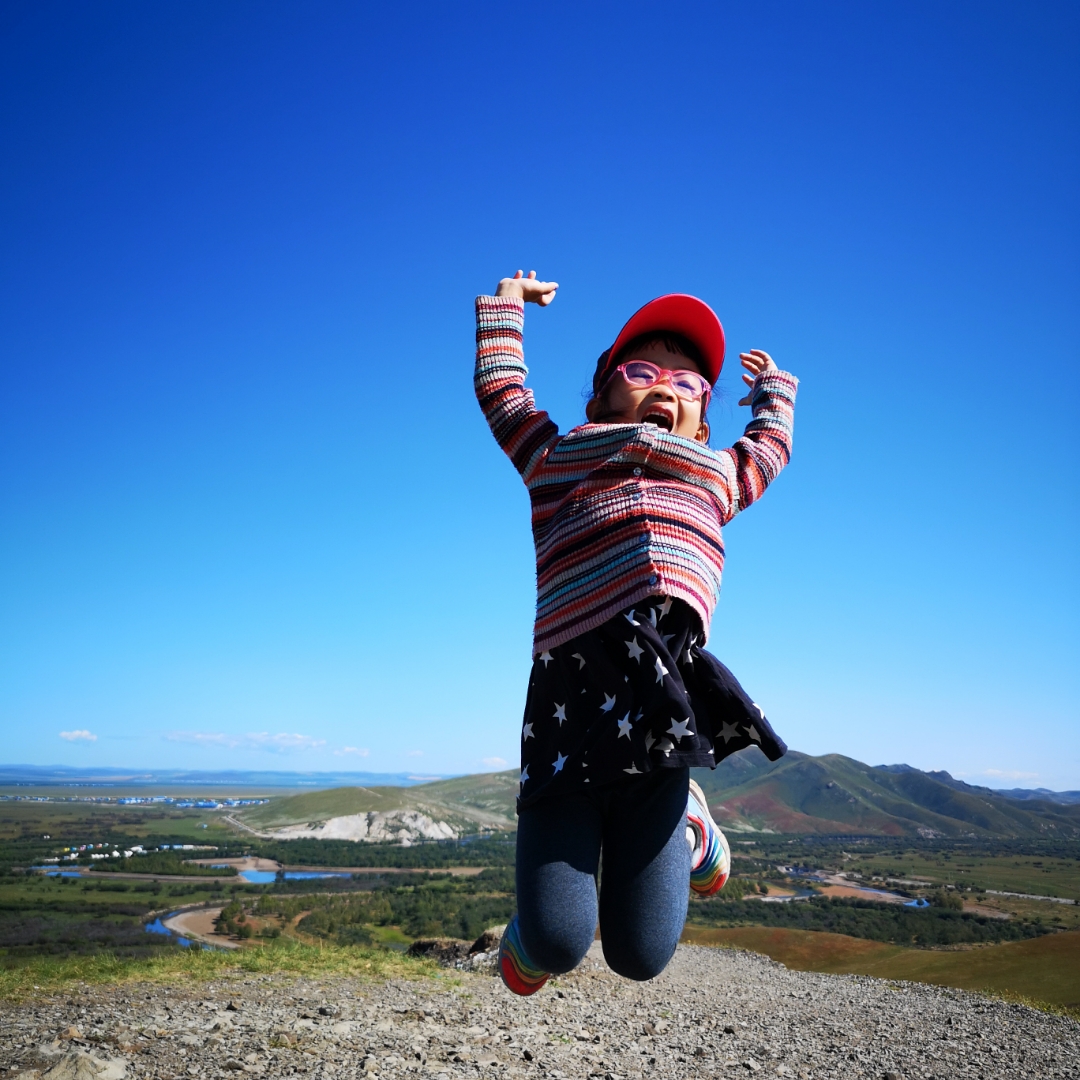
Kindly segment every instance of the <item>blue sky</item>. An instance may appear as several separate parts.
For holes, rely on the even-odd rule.
[[[766,497],[727,529],[728,566],[710,647],[737,673],[793,748],[949,770],[976,783],[1080,788],[1077,538],[1080,17],[1074,4],[463,5],[34,3],[12,0],[0,15],[0,716],[9,763],[458,772],[515,764],[530,646],[533,570],[526,492],[490,437],[471,393],[472,299],[520,266],[562,283],[555,305],[527,313],[526,352],[537,397],[565,428],[583,420],[583,391],[596,357],[635,308],[663,291],[695,292],[721,314],[731,351],[764,347],[801,379],[794,461]],[[732,363],[711,414],[716,446],[736,439],[744,422]]]

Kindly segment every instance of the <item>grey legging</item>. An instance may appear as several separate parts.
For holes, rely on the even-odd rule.
[[[597,790],[543,798],[521,810],[519,817],[516,875],[519,926],[522,943],[534,965],[558,975],[576,967],[592,942],[599,919],[604,956],[611,969],[630,979],[645,980],[658,975],[671,959],[685,923],[688,901],[690,852],[685,833],[689,772],[687,767],[655,770]],[[598,905],[597,879],[602,851],[603,869]]]

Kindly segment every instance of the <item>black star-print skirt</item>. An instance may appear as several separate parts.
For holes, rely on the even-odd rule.
[[[536,657],[531,672],[522,733],[520,809],[542,797],[619,782],[656,768],[715,766],[724,756],[757,744],[771,761],[780,758],[787,750],[761,711],[726,667],[698,645],[703,638],[697,613],[681,600],[655,596],[575,639]]]

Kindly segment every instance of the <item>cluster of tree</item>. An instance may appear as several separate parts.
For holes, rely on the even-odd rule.
[[[712,899],[691,902],[689,918],[694,923],[719,926],[755,925],[831,932],[866,939],[915,947],[931,947],[955,944],[1000,942],[1035,937],[1049,931],[1038,922],[988,918],[940,906],[921,909],[857,899],[816,897],[806,901],[777,904],[765,904],[755,901],[724,902]]]
[[[462,841],[432,841],[404,847],[393,843],[363,843],[305,838],[282,841],[253,841],[244,845],[244,851],[288,865],[308,866],[380,867],[430,870],[454,866],[513,866],[515,855],[515,836],[501,834]]]
[[[484,870],[478,875],[466,877],[443,875],[418,878],[412,883],[383,883],[373,889],[336,895],[296,897],[263,894],[256,909],[261,914],[277,914],[286,919],[293,918],[302,911],[309,911],[298,923],[299,931],[342,944],[361,944],[371,941],[370,927],[394,925],[411,937],[446,936],[469,939],[476,937],[489,926],[507,922],[515,909],[513,871],[505,868]]]
[[[115,872],[196,876],[228,877],[237,875],[235,868],[226,866],[220,867],[205,866],[189,861],[192,854],[177,852],[152,852],[145,855],[137,855],[127,858],[100,860],[92,863],[88,860],[81,860],[92,867],[95,872]]]
[[[217,933],[224,935],[231,935],[246,939],[254,936],[254,928],[248,919],[247,914],[240,900],[234,898],[222,909],[215,921],[215,929]]]

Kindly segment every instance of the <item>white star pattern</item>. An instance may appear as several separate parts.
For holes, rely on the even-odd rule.
[[[633,640],[625,643],[629,651],[629,657],[640,663],[640,658],[644,653],[644,649],[639,646],[636,635]]]
[[[760,705],[756,703],[752,703],[753,707],[757,709],[762,719],[766,719],[764,711]]]
[[[649,612],[648,611],[651,624],[655,628],[657,624],[657,616],[656,609],[650,607]]]
[[[579,671],[586,666],[586,662],[584,657],[579,653],[574,653],[571,657],[579,660]]]
[[[614,695],[610,695],[605,692],[605,703],[599,707],[601,711],[607,713],[613,708],[616,702],[616,698]]]
[[[565,704],[561,704],[555,703],[555,711],[552,717],[558,720],[561,728],[562,723],[567,719],[565,710],[566,708]]]
[[[671,597],[665,597],[663,602],[659,608],[659,614],[661,619],[669,614],[672,605],[672,601]]]
[[[635,619],[636,611],[631,611],[629,612],[624,612],[623,615],[632,626],[640,626],[640,623]]]
[[[731,738],[738,736],[739,733],[737,727],[724,721],[720,733],[727,745]]]
[[[629,712],[622,719],[618,721],[619,733],[619,738],[624,736],[629,739],[632,728],[632,724],[629,718]]]
[[[534,736],[533,731],[533,722],[524,723],[522,736],[523,742]]]
[[[667,756],[669,756],[675,745],[668,739],[664,739],[657,744],[657,748]]]
[[[550,652],[545,650],[538,658],[539,660],[543,662],[546,669],[553,658]]]
[[[646,752],[651,751],[652,747],[656,744],[656,739],[652,732],[648,732],[645,737],[645,742]]]
[[[561,772],[568,758],[560,752],[558,752],[556,761],[553,764],[555,774]]]
[[[525,782],[529,779],[528,770],[528,765],[523,769],[522,769],[519,780],[519,784],[523,786]]]
[[[752,740],[759,743],[761,742],[761,738],[755,726],[751,724],[749,725],[747,733]]]
[[[636,722],[642,718],[644,714],[642,708],[639,708],[634,718],[634,722]]]
[[[666,733],[672,735],[679,742],[682,737],[695,735],[696,733],[689,729],[690,719],[689,717],[682,721],[678,721],[672,720],[672,726],[668,728]]]
[[[656,683],[662,683],[663,677],[668,674],[668,670],[664,666],[659,656],[656,658],[655,669],[657,674]]]
[[[670,644],[676,635],[674,634],[660,634],[660,636],[664,642],[665,646],[670,652]]]
[[[641,770],[639,770],[635,765],[630,766],[632,767],[622,769],[624,772],[632,775],[641,774]]]

